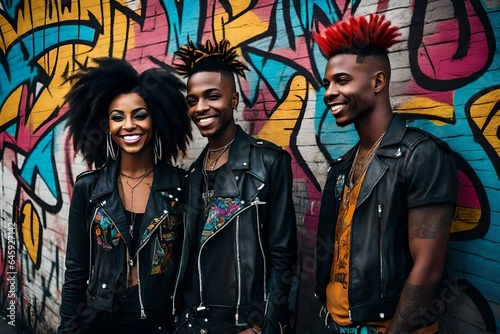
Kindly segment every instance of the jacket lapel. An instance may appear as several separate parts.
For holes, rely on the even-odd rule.
[[[400,156],[401,154],[400,142],[403,137],[406,128],[404,120],[398,114],[394,114],[393,118],[390,123],[385,135],[370,164],[367,170],[356,205],[358,207],[367,199],[377,184],[382,178],[389,166],[382,161],[379,157],[391,157],[396,158]]]

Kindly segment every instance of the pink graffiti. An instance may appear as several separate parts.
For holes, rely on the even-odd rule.
[[[460,184],[459,185],[457,205],[465,207],[481,209],[481,205],[474,186],[466,174],[459,170],[458,172],[458,176]]]
[[[420,47],[418,60],[419,66],[424,74],[431,78],[443,80],[453,80],[458,78],[465,77],[477,72],[484,66],[488,59],[488,46],[487,37],[482,24],[469,1],[466,1],[467,18],[470,26],[470,42],[467,55],[462,58],[453,58],[456,51],[461,37],[457,19],[449,19],[437,23],[433,32],[424,38],[424,46]]]
[[[138,24],[134,24],[134,48],[126,51],[126,58],[140,73],[153,66],[146,56],[151,56],[167,64],[171,64],[171,55],[164,55],[167,48],[168,36],[168,24],[166,14],[162,8],[159,0],[149,1],[147,6],[143,25]]]

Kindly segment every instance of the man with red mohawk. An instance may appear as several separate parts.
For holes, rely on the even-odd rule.
[[[437,306],[444,303],[431,303],[443,276],[450,228],[457,196],[457,172],[452,152],[446,144],[430,134],[419,129],[408,127],[402,117],[392,111],[389,92],[391,69],[387,49],[397,43],[398,29],[382,16],[372,14],[369,18],[352,16],[327,28],[320,34],[314,34],[315,40],[328,59],[324,75],[324,101],[340,128],[352,124],[360,137],[358,143],[344,155],[332,164],[324,187],[318,226],[316,257],[316,296],[325,304],[321,311],[321,333],[437,333]]]

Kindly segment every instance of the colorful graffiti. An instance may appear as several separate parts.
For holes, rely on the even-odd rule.
[[[496,255],[499,244],[500,201],[500,58],[496,47],[500,44],[500,3],[490,0],[389,1],[281,0],[207,1],[185,0],[70,0],[66,1],[0,0],[0,157],[2,167],[0,209],[0,302],[3,314],[13,299],[19,326],[45,333],[56,329],[64,265],[67,215],[75,175],[87,168],[74,154],[64,128],[66,110],[62,100],[69,87],[65,79],[74,71],[89,64],[93,57],[108,55],[127,59],[140,71],[152,66],[151,58],[171,64],[174,51],[188,40],[203,41],[207,38],[229,38],[251,70],[239,84],[243,103],[238,113],[239,122],[253,135],[273,141],[288,150],[293,156],[294,194],[299,227],[301,284],[298,294],[297,333],[313,333],[310,324],[320,306],[313,298],[313,254],[319,204],[329,162],[339,156],[355,143],[357,137],[353,128],[338,128],[323,103],[322,75],[326,60],[312,39],[311,33],[349,14],[383,13],[402,29],[402,40],[391,53],[393,76],[391,91],[395,109],[413,125],[426,129],[445,141],[455,150],[460,172],[460,196],[451,235],[448,265],[449,280],[460,294],[460,304],[479,311],[464,317],[457,303],[450,303],[445,325],[453,333],[473,328],[495,334],[500,328],[500,261]],[[15,241],[15,266],[10,268],[9,240]],[[197,143],[190,150],[185,166],[197,155],[202,144]]]

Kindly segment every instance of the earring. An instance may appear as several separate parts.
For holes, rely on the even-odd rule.
[[[112,160],[116,160],[118,155],[118,150],[115,150],[114,146],[113,145],[113,139],[112,139],[110,131],[108,130],[106,134],[106,138],[107,154],[107,160],[109,161],[110,157]]]
[[[155,138],[153,146],[154,152],[155,164],[162,160],[162,144],[161,139],[158,134],[158,132],[155,132]]]

